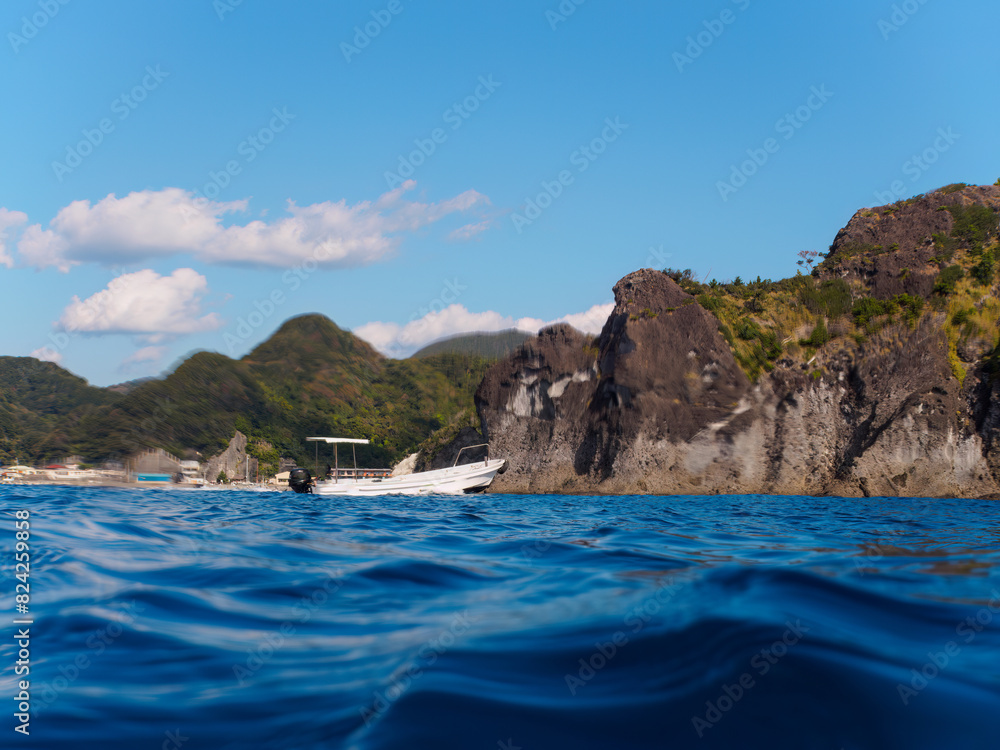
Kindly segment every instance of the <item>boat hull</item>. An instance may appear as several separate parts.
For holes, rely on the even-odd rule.
[[[458,494],[485,490],[505,465],[505,459],[495,459],[487,461],[401,476],[359,480],[341,479],[336,482],[329,480],[318,482],[313,490],[316,495],[383,495]]]

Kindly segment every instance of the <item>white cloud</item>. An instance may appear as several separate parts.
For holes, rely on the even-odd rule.
[[[30,356],[45,362],[52,362],[58,364],[62,361],[63,357],[59,352],[49,347],[42,347],[31,352]]]
[[[465,241],[469,240],[485,231],[491,227],[493,223],[493,219],[488,219],[483,221],[465,225],[454,230],[448,235],[448,239],[452,241]]]
[[[138,370],[146,369],[140,366],[149,363],[154,364],[161,361],[168,348],[164,346],[145,346],[124,359],[118,368],[120,372],[129,373]]]
[[[214,313],[201,315],[201,299],[209,291],[206,278],[188,267],[175,270],[170,276],[162,276],[150,269],[121,275],[112,280],[106,288],[83,300],[75,296],[58,321],[57,326],[60,330],[90,333],[118,333],[143,334],[151,342],[169,335],[186,334],[216,329],[224,322]]]
[[[14,262],[7,249],[7,240],[9,229],[25,224],[29,219],[25,213],[18,211],[12,211],[0,206],[0,264],[9,268],[13,267]]]
[[[166,346],[148,346],[140,349],[125,359],[122,364],[125,365],[137,363],[156,362],[162,359],[167,350]]]
[[[494,332],[514,328],[531,333],[536,333],[542,328],[558,323],[565,322],[586,333],[599,334],[614,306],[613,302],[594,306],[585,312],[566,315],[555,320],[547,321],[528,317],[517,319],[492,311],[473,313],[460,304],[453,304],[439,311],[433,311],[422,317],[403,325],[390,322],[371,322],[356,328],[354,333],[387,356],[399,358],[407,357],[427,344],[442,338],[464,333],[481,332]]]
[[[36,223],[25,230],[17,247],[22,261],[38,268],[54,267],[64,272],[84,262],[121,263],[185,253],[205,262],[221,264],[288,267],[313,258],[320,266],[343,267],[370,264],[386,257],[398,247],[402,233],[412,232],[449,216],[489,204],[488,199],[473,189],[436,204],[402,200],[404,194],[417,186],[412,180],[371,202],[364,201],[349,205],[345,200],[300,206],[289,200],[286,216],[270,221],[256,220],[243,224],[223,224],[227,215],[248,210],[248,200],[215,203],[178,188],[133,192],[119,199],[113,193],[92,205],[88,200],[76,201],[60,210],[47,229]]]
[[[614,303],[596,304],[586,311],[579,313],[569,314],[547,325],[555,323],[564,322],[583,332],[595,335],[600,334],[607,320],[614,308]]]

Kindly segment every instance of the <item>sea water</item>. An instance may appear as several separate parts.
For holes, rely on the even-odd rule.
[[[757,496],[672,497],[478,496],[338,498],[272,493],[14,486],[1,488],[0,669],[0,746],[43,748],[452,748],[494,750],[574,748],[996,748],[1000,743],[1000,531],[997,503],[983,500],[861,499]],[[28,612],[16,613],[15,512],[28,511],[30,567]],[[30,737],[17,733],[20,680],[29,681]],[[27,660],[16,636],[26,628],[30,634]],[[30,674],[14,675],[17,661],[27,662]]]

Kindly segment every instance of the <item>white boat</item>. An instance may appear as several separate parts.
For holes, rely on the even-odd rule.
[[[344,469],[340,469],[337,448],[338,444],[368,444],[369,440],[323,437],[309,437],[308,441],[325,442],[334,446],[334,465],[331,478],[314,482],[306,469],[295,469],[290,473],[289,484],[295,492],[310,492],[323,495],[337,495],[444,494],[458,494],[485,490],[497,474],[506,470],[506,459],[489,459],[488,454],[486,460],[468,464],[458,465],[461,454],[466,448],[461,449],[454,465],[447,468],[396,476],[389,475],[387,470],[356,469]],[[489,447],[484,444],[467,448]]]

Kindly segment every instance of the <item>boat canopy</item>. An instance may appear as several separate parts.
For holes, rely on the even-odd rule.
[[[307,437],[306,441],[321,441],[329,444],[334,443],[369,444],[370,441],[366,439],[354,439],[330,437]]]

